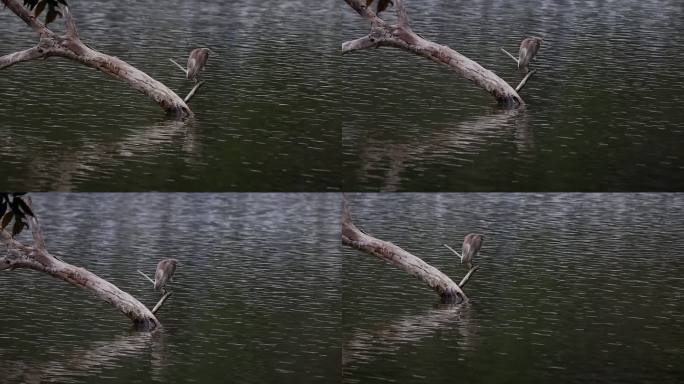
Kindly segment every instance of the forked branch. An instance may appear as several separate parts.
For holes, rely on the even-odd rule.
[[[49,29],[35,17],[17,0],[0,0],[6,7],[19,17],[39,35],[39,42],[35,47],[6,55],[0,57],[0,70],[21,62],[40,58],[55,57],[60,57],[75,61],[100,71],[110,76],[126,82],[129,86],[146,95],[166,111],[181,119],[191,117],[192,113],[187,105],[177,94],[160,82],[120,59],[97,51],[82,43],[74,20],[68,7],[64,7],[63,11],[66,33],[61,36]]]
[[[396,245],[376,238],[365,233],[358,229],[353,222],[348,204],[345,200],[343,205],[342,218],[342,243],[346,245],[369,254],[398,267],[422,281],[437,293],[443,302],[452,303],[459,303],[468,301],[467,297],[459,285],[446,275],[434,267]],[[473,268],[460,283],[464,286],[472,274],[478,268]]]
[[[168,297],[167,295],[160,300],[153,312],[131,295],[123,291],[113,284],[89,271],[65,262],[50,254],[46,248],[39,222],[35,216],[28,216],[29,224],[32,232],[33,246],[27,246],[14,239],[8,231],[2,230],[0,234],[0,241],[8,248],[0,258],[0,270],[13,270],[19,268],[24,268],[39,271],[88,291],[103,300],[111,304],[130,319],[138,329],[151,330],[161,325],[154,314]],[[30,206],[30,198],[27,202]]]
[[[515,89],[498,76],[467,57],[444,45],[437,44],[424,38],[413,32],[410,27],[406,7],[404,0],[394,0],[398,23],[394,25],[388,24],[369,9],[365,0],[345,0],[347,4],[366,20],[370,21],[371,29],[368,35],[342,44],[342,54],[374,47],[395,47],[429,59],[446,66],[474,84],[490,93],[501,104],[508,107],[523,107],[524,102]]]

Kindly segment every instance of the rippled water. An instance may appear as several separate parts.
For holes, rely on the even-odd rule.
[[[85,267],[152,306],[158,298],[149,283],[136,273],[136,268],[152,274],[159,258],[176,257],[180,263],[172,287],[174,294],[157,314],[164,328],[151,334],[132,332],[129,321],[109,305],[70,285],[34,271],[20,270],[0,273],[0,286],[3,296],[0,312],[0,383],[75,382],[235,382],[248,383],[285,382],[332,382],[340,380],[339,243],[339,195],[333,194],[33,194],[35,209],[40,218],[49,251],[68,262]]]
[[[588,191],[681,190],[684,186],[684,159],[680,153],[684,143],[684,116],[680,107],[684,85],[681,74],[684,70],[684,4],[680,1],[662,0],[609,2],[599,1],[553,1],[537,0],[512,2],[472,1],[458,5],[450,1],[429,0],[408,2],[413,30],[426,38],[451,47],[473,59],[515,85],[521,78],[512,60],[502,53],[500,47],[514,53],[523,37],[537,34],[545,39],[534,66],[538,71],[521,93],[529,107],[521,112],[501,112],[488,94],[447,69],[425,59],[394,48],[373,49],[344,55],[340,70],[344,79],[343,132],[344,185],[346,190],[463,191]],[[368,24],[346,6],[340,42],[363,36],[368,30]],[[382,14],[392,19],[393,10]]]
[[[553,382],[674,383],[684,379],[684,288],[684,241],[682,237],[684,196],[668,194],[357,194],[349,196],[356,222],[369,233],[405,248],[454,278],[463,276],[465,271],[442,243],[459,247],[465,233],[478,231],[486,236],[478,261],[480,268],[464,289],[472,301],[465,306],[439,307],[436,294],[400,270],[354,250],[346,249],[343,267],[343,378],[347,383],[397,382]]]
[[[210,46],[218,55],[211,57],[203,74],[206,83],[190,103],[196,119],[184,125],[168,121],[160,107],[126,85],[76,63],[58,58],[21,63],[0,72],[0,141],[3,152],[0,180],[8,180],[4,187],[16,190],[185,191],[252,191],[256,190],[321,191],[340,189],[340,124],[331,102],[338,93],[334,78],[338,64],[339,16],[341,7],[326,1],[313,7],[306,1],[178,1],[160,2],[144,1],[121,3],[101,1],[74,1],[71,8],[80,29],[82,39],[94,49],[122,58],[185,96],[192,86],[168,58],[184,63],[191,48]],[[35,46],[36,37],[20,19],[3,8],[0,12],[0,55]],[[54,27],[60,30],[62,21],[56,21]]]

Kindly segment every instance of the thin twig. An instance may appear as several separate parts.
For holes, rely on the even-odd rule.
[[[516,65],[519,65],[519,60],[503,48],[500,49],[516,62]]]
[[[462,260],[462,258],[463,258],[461,254],[460,254],[452,248],[446,244],[442,244],[455,254]]]
[[[407,13],[405,3],[401,0],[395,0],[394,2],[396,13],[397,13],[398,25],[402,27],[409,27],[409,21]]]
[[[155,284],[155,281],[153,280],[147,275],[141,271],[139,270],[136,271],[141,274],[143,276],[153,284]]]
[[[187,76],[188,72],[185,68],[175,61],[173,59],[169,58],[170,61],[183,71],[186,76]]]
[[[516,92],[520,92],[522,89],[526,84],[529,79],[537,70],[535,69],[531,71],[527,73],[528,74],[524,77],[516,88]]]
[[[205,81],[201,81],[194,86],[185,98],[183,102],[188,103],[195,94],[198,89],[205,83]]]
[[[78,29],[70,11],[68,7],[64,7],[64,15],[66,30],[66,35],[71,38],[78,39],[79,37]]]
[[[479,269],[479,266],[473,266],[475,267],[471,268],[459,283],[458,285],[462,289],[469,280],[471,276],[475,271]]]
[[[171,296],[173,292],[171,291],[169,291],[163,295],[158,302],[154,307],[152,310],[152,313],[155,314],[159,310],[166,300],[167,298]]]

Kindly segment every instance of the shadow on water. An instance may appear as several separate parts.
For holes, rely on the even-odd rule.
[[[178,148],[185,155],[184,160],[187,164],[192,164],[198,160],[202,150],[202,143],[197,139],[198,131],[198,126],[193,118],[185,121],[169,120],[154,124],[143,128],[112,142],[100,142],[84,143],[78,148],[62,152],[57,159],[50,159],[38,157],[33,158],[29,165],[30,175],[29,179],[34,180],[34,189],[40,190],[63,191],[70,191],[78,189],[78,181],[95,177],[99,173],[105,168],[116,168],[116,163],[124,161],[129,158],[156,154],[165,147]]]
[[[525,109],[497,109],[488,114],[467,121],[444,125],[440,128],[432,129],[425,135],[416,135],[409,140],[398,143],[388,143],[383,139],[372,138],[361,144],[360,155],[361,166],[358,172],[358,180],[363,183],[373,178],[381,179],[381,190],[389,192],[405,189],[401,184],[406,181],[402,174],[407,168],[420,168],[422,162],[446,163],[461,160],[461,167],[468,167],[471,162],[468,157],[487,150],[491,142],[505,138],[512,141],[518,154],[523,157],[534,149],[534,140],[529,127],[529,118]],[[463,188],[473,188],[471,184]]]
[[[16,361],[5,359],[0,363],[3,373],[0,377],[0,383],[11,383],[20,382],[32,384],[46,382],[76,383],[85,377],[104,374],[107,370],[125,365],[124,359],[132,358],[149,361],[151,378],[156,381],[163,380],[165,369],[168,365],[165,330],[162,328],[152,332],[138,332],[131,329],[128,334],[116,336],[109,340],[99,340],[55,355],[53,359],[47,362],[42,360],[20,360]]]
[[[472,318],[471,313],[474,309],[472,304],[437,304],[432,308],[422,313],[404,316],[396,320],[373,329],[365,330],[355,329],[348,338],[343,348],[342,361],[343,369],[358,361],[368,361],[380,357],[378,352],[387,352],[396,353],[403,345],[420,344],[421,340],[433,337],[441,331],[447,329],[452,330],[456,329],[460,337],[455,342],[460,350],[466,350],[471,348],[477,335],[478,326],[476,320]]]

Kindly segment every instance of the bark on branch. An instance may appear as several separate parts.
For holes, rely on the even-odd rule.
[[[445,65],[476,85],[490,93],[501,104],[507,107],[520,107],[524,105],[524,101],[512,86],[491,71],[486,69],[471,59],[444,45],[440,45],[425,39],[413,32],[410,27],[404,0],[395,0],[394,5],[397,12],[398,20],[397,25],[390,25],[380,18],[367,7],[365,0],[345,0],[348,5],[367,20],[371,22],[371,30],[367,36],[342,43],[342,54],[369,48],[386,46],[398,48],[429,59],[438,63]]]
[[[349,207],[346,200],[343,205],[342,220],[342,244],[346,245],[369,254],[398,267],[425,283],[439,295],[443,303],[461,303],[469,300],[459,285],[441,271],[401,248],[389,242],[378,239],[363,232],[354,225]],[[464,279],[463,286],[474,270]]]
[[[86,290],[115,307],[132,321],[137,329],[146,330],[152,330],[158,327],[160,323],[152,311],[131,295],[86,269],[69,264],[51,255],[46,249],[39,223],[35,217],[28,217],[29,225],[31,229],[34,242],[32,246],[25,245],[12,238],[11,234],[3,229],[0,234],[0,241],[7,246],[7,251],[0,259],[0,270],[13,270],[19,268],[26,268],[45,273],[53,277],[70,283],[78,287]],[[155,308],[156,312],[168,296],[162,298]]]
[[[191,111],[184,100],[173,91],[160,82],[154,79],[142,71],[115,57],[107,55],[90,48],[81,41],[75,22],[68,8],[64,7],[63,11],[66,28],[66,32],[63,36],[58,35],[49,29],[38,20],[17,0],[1,0],[3,4],[35,31],[40,37],[38,44],[33,48],[0,57],[0,70],[21,62],[39,58],[58,57],[69,59],[98,70],[110,76],[125,82],[130,86],[149,97],[163,109],[181,119],[191,116]]]

